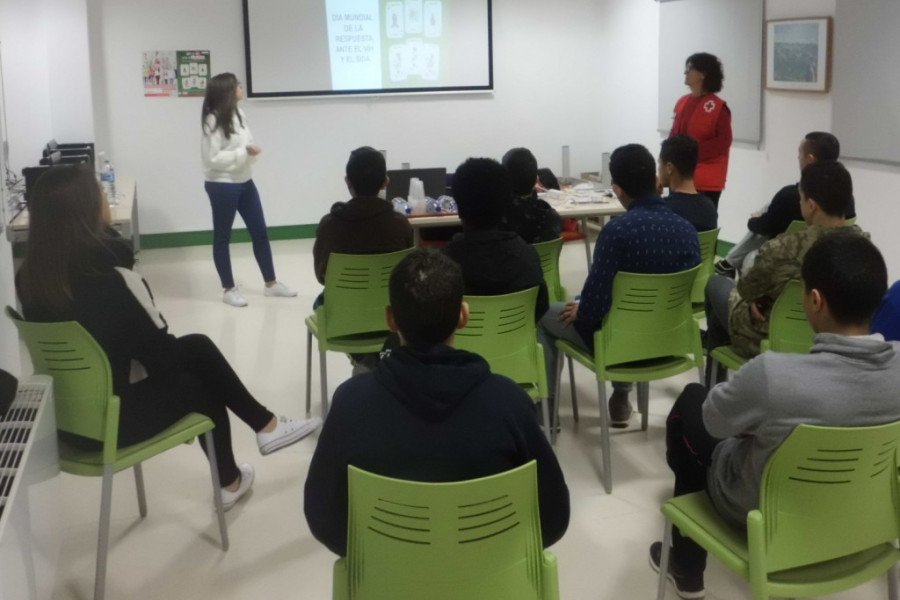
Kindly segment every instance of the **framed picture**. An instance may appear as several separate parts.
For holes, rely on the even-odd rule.
[[[780,20],[766,21],[765,65],[767,89],[818,92],[827,93],[830,87],[832,32],[832,17]]]

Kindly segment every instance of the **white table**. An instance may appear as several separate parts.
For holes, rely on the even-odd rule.
[[[599,217],[604,219],[608,217],[624,214],[626,210],[614,196],[606,202],[577,203],[570,200],[558,205],[551,204],[562,218],[571,218],[580,220],[582,231],[586,233],[587,228],[586,223],[588,218]],[[444,214],[440,215],[411,215],[409,221],[414,231],[414,246],[418,246],[420,239],[419,230],[424,227],[445,227],[459,225],[460,221],[458,214]],[[586,234],[584,240],[588,268],[590,268],[592,256],[589,238]]]
[[[140,242],[138,216],[138,205],[135,179],[127,175],[118,175],[116,179],[116,187],[117,205],[110,206],[111,224],[125,238],[131,240],[134,252],[140,252]],[[12,220],[9,226],[9,238],[12,243],[22,243],[28,240],[29,216],[27,208]]]

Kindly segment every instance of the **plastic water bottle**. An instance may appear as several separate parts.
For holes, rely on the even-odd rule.
[[[438,201],[430,197],[426,197],[425,202],[425,212],[428,214],[438,214],[442,212],[441,207]]]
[[[438,198],[436,202],[438,206],[438,212],[445,213],[457,213],[458,211],[456,203],[454,199],[450,196],[446,195],[443,195]]]
[[[392,201],[394,211],[407,216],[411,214],[411,209],[408,202],[404,198],[400,197],[395,197]]]
[[[116,195],[115,178],[115,172],[112,164],[109,159],[104,159],[100,174],[102,188],[107,195],[110,206],[114,206],[118,204]]]

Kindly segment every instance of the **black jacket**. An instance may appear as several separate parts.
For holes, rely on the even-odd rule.
[[[553,240],[560,236],[562,228],[562,221],[558,213],[546,202],[538,198],[536,192],[532,192],[531,194],[514,198],[509,208],[501,221],[499,229],[516,233],[527,243],[531,244]]]
[[[706,196],[702,194],[690,194],[678,192],[671,192],[664,200],[668,208],[692,224],[698,232],[710,231],[717,228],[717,209],[714,203]]]
[[[549,307],[549,297],[538,254],[534,248],[525,242],[515,233],[507,231],[491,230],[483,231],[469,230],[455,236],[445,249],[448,255],[461,266],[465,284],[465,293],[471,295],[502,295],[534,287],[539,288],[535,312],[535,321],[539,320]]]
[[[402,347],[383,360],[373,372],[351,378],[335,391],[333,404],[318,441],[305,484],[305,515],[313,536],[341,557],[346,554],[347,528],[347,465],[352,465],[383,476],[430,482],[459,481],[496,474],[522,465],[533,459],[537,461],[541,527],[545,547],[557,542],[567,530],[570,509],[568,491],[559,463],[537,422],[532,400],[510,379],[491,373],[486,362],[478,355],[440,345],[424,353]]]

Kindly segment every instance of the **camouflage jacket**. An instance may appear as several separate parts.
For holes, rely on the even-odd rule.
[[[760,341],[768,337],[768,319],[774,301],[791,279],[800,279],[802,261],[806,253],[815,242],[834,228],[815,225],[797,232],[782,234],[762,245],[750,271],[739,279],[729,298],[729,327],[732,344],[738,353],[748,358],[752,358],[760,353]],[[761,323],[751,316],[750,303],[758,300],[767,319]],[[858,226],[852,225],[847,229],[869,238]]]

